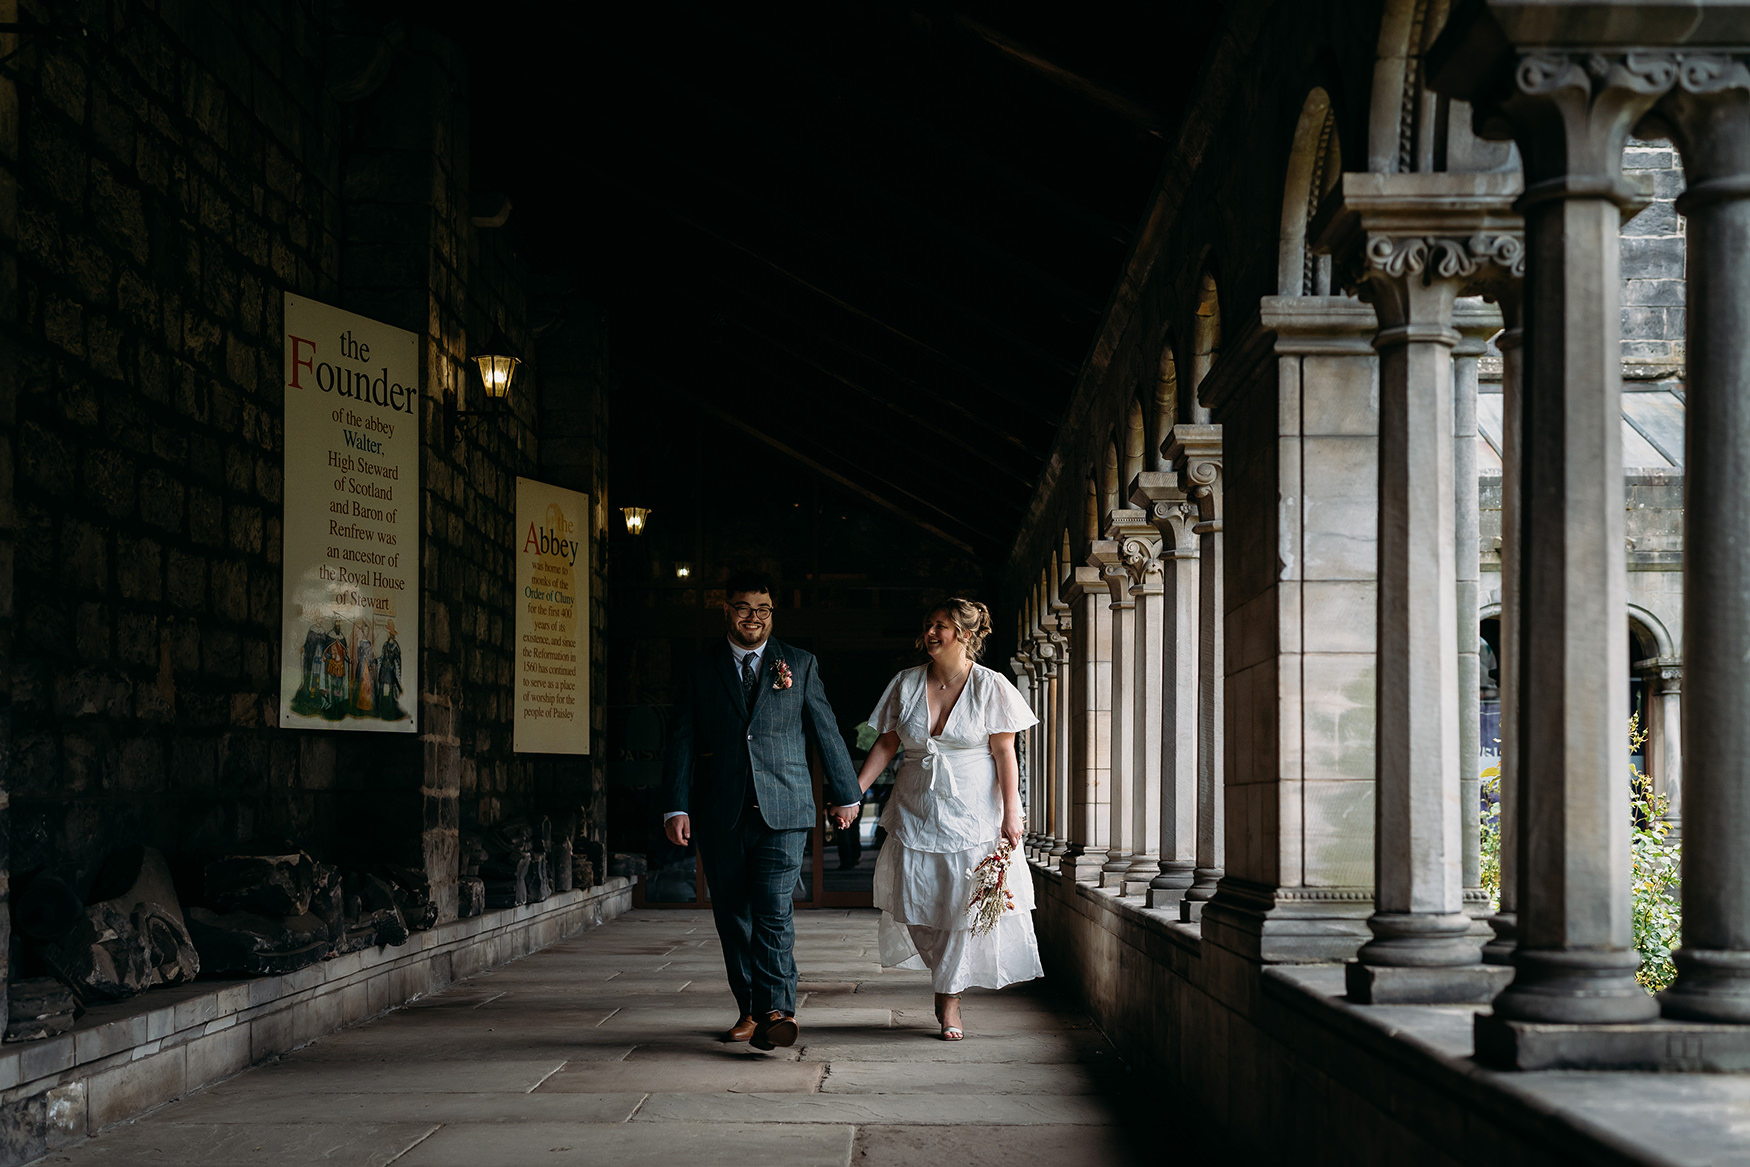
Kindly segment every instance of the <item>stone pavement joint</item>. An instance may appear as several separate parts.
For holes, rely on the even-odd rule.
[[[58,1166],[171,1163],[200,1167],[300,1167],[314,1161],[360,1167],[482,1167],[524,1163],[670,1167],[687,1161],[756,1167],[869,1167],[939,1161],[965,1167],[1030,1160],[1071,1167],[1163,1162],[1159,1145],[1144,1155],[1166,1115],[1159,1097],[1138,1105],[1131,1077],[1085,1011],[1057,1000],[1045,983],[965,994],[966,1041],[939,1041],[928,974],[882,970],[873,961],[877,915],[868,909],[806,912],[796,916],[800,1043],[768,1054],[717,1040],[736,1017],[710,918],[703,912],[640,910],[203,1090],[37,1161]]]

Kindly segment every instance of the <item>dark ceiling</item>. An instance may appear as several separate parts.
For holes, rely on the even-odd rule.
[[[1134,0],[936,5],[831,2],[802,7],[659,0],[632,4],[470,6],[463,37],[473,65],[475,183],[504,188],[514,205],[509,226],[531,264],[562,269],[611,314],[616,372],[615,443],[686,413],[742,433],[992,563],[1011,547],[1214,32],[1220,5]]]

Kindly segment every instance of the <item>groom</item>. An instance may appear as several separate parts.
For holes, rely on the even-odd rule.
[[[733,575],[726,586],[727,641],[706,650],[685,672],[665,765],[666,835],[677,847],[697,842],[731,987],[741,1016],[724,1038],[765,1050],[795,1044],[797,973],[793,957],[792,892],[797,883],[807,834],[817,821],[806,747],[813,741],[824,764],[828,794],[837,813],[859,803],[861,791],[811,654],[771,638],[773,607],[771,581],[755,572]]]

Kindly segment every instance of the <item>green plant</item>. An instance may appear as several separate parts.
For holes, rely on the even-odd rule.
[[[1500,911],[1501,838],[1500,831],[1500,766],[1496,764],[1481,771],[1481,885],[1488,893],[1492,909]]]
[[[1668,986],[1676,974],[1669,954],[1681,941],[1680,863],[1681,843],[1670,838],[1669,796],[1654,792],[1652,780],[1631,763],[1631,891],[1634,946],[1642,958],[1637,980],[1652,994]],[[1482,772],[1481,820],[1481,881],[1495,910],[1500,908],[1500,767],[1492,766]],[[1647,736],[1636,715],[1629,722],[1630,754],[1639,753]]]
[[[1670,797],[1654,792],[1652,780],[1631,764],[1632,794],[1631,890],[1634,945],[1642,958],[1636,979],[1652,994],[1670,985],[1676,973],[1669,954],[1681,942],[1680,863],[1681,843],[1670,839],[1670,824],[1666,819]],[[1631,753],[1639,752],[1646,738],[1637,714],[1630,721]]]

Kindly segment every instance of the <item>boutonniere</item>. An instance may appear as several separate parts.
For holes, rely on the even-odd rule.
[[[785,661],[781,659],[775,659],[770,667],[773,678],[772,689],[777,690],[789,689],[793,683],[791,671]]]

